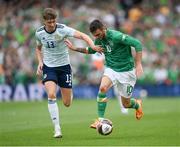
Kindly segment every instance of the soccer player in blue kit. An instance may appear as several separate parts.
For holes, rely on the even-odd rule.
[[[72,92],[72,73],[71,69],[69,56],[68,49],[64,41],[64,39],[68,37],[72,37],[84,40],[93,50],[100,52],[104,51],[101,47],[95,46],[93,42],[89,36],[83,33],[65,25],[57,23],[57,14],[55,10],[51,8],[45,8],[43,12],[43,19],[44,25],[37,29],[35,34],[37,46],[36,47],[36,53],[38,60],[37,75],[43,75],[43,83],[45,87],[47,93],[48,99],[48,108],[52,121],[54,125],[54,132],[55,130],[54,137],[57,138],[61,138],[62,136],[61,128],[60,123],[58,106],[56,100],[56,93],[57,85],[60,86],[61,96],[62,94],[62,100],[65,106],[69,107],[71,103],[73,97]]]

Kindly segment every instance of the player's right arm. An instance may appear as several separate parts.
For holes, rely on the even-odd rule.
[[[67,39],[66,38],[65,42],[69,49],[73,50],[74,51],[86,54],[93,54],[97,52],[92,49],[93,48],[88,47],[84,48],[76,47]]]
[[[38,65],[36,73],[38,75],[42,75],[43,61],[41,50],[42,46],[39,46],[39,44],[36,48],[36,54],[38,61]]]
[[[42,48],[42,45],[37,33],[37,31],[35,35],[36,41],[36,45],[37,43],[36,50],[36,54],[38,62],[38,65],[36,73],[38,75],[42,75],[43,61],[42,50],[41,52]]]

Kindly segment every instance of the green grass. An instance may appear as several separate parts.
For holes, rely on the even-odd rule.
[[[47,101],[39,102],[18,102],[0,103],[0,146],[30,146],[34,145],[41,146],[49,146],[53,145],[60,146],[126,146],[163,146],[175,146],[180,145],[180,98],[154,98],[152,99],[145,99],[143,105],[145,114],[142,120],[137,121],[134,116],[134,110],[130,110],[130,114],[126,115],[121,114],[117,100],[115,99],[110,100],[107,106],[106,117],[113,121],[114,129],[111,135],[107,136],[101,136],[94,130],[89,128],[90,124],[96,116],[96,104],[95,100],[74,100],[72,106],[68,108],[62,105],[62,101],[58,102],[59,105],[61,118],[63,135],[63,139],[53,139],[53,129],[47,109]]]

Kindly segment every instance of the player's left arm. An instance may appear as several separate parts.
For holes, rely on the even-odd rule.
[[[136,50],[135,60],[136,72],[136,76],[139,77],[143,74],[142,60],[142,51],[138,51],[138,53]]]
[[[141,42],[137,39],[134,38],[130,36],[127,36],[127,39],[126,37],[125,42],[129,44],[129,45],[134,47],[136,51],[135,60],[136,75],[138,79],[143,73],[142,60],[142,47]]]
[[[86,54],[93,54],[97,52],[95,51],[89,47],[84,48],[80,47],[75,47],[72,43],[72,42],[67,39],[64,40],[65,44],[69,47],[68,48],[74,51]]]
[[[121,43],[126,44],[126,45],[134,47],[136,51],[135,59],[136,75],[138,77],[139,77],[143,74],[142,59],[142,46],[141,42],[137,39],[133,37],[126,34],[121,34],[119,37]]]

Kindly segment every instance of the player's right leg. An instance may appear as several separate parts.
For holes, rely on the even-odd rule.
[[[48,108],[50,115],[52,121],[54,126],[54,136],[55,138],[59,138],[62,137],[61,128],[60,129],[59,113],[58,106],[56,100],[56,87],[57,87],[55,82],[51,81],[46,81],[45,84],[46,91],[48,96]]]
[[[90,128],[92,128],[96,129],[96,127],[99,122],[99,120],[104,119],[104,116],[107,103],[108,100],[106,94],[109,89],[112,85],[112,83],[109,77],[107,76],[103,76],[101,82],[97,98],[98,115],[98,119],[96,120],[95,121],[95,122],[90,125]]]
[[[55,68],[46,66],[47,65],[43,65],[43,83],[45,87],[48,97],[48,108],[51,119],[54,126],[54,137],[57,138],[62,137],[61,129],[60,125],[59,114],[58,104],[57,106],[56,98],[57,78],[55,70]]]

